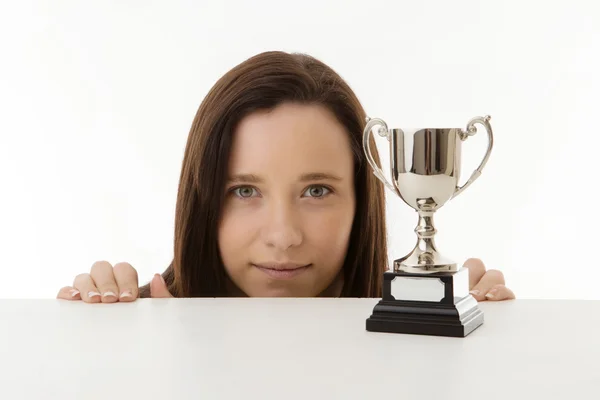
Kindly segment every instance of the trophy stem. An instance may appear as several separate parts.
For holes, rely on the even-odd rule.
[[[419,257],[420,262],[424,264],[429,264],[434,263],[433,252],[436,252],[435,237],[437,230],[434,225],[433,220],[434,211],[425,211],[419,210],[418,213],[419,219],[417,225],[414,230],[418,238],[416,247],[423,250]]]
[[[423,203],[421,208],[417,211],[419,218],[417,225],[414,230],[417,236],[417,242],[411,253],[400,259],[394,261],[394,268],[396,272],[400,271],[418,273],[426,273],[445,272],[449,271],[454,272],[458,270],[456,263],[444,257],[438,252],[435,241],[435,235],[437,231],[434,224],[433,219],[436,210]]]

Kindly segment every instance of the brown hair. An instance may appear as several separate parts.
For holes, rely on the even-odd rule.
[[[259,54],[248,59],[227,72],[210,90],[195,115],[187,141],[180,178],[176,207],[173,261],[163,274],[170,292],[176,297],[216,297],[227,296],[226,287],[227,277],[220,255],[217,240],[219,219],[223,202],[230,150],[236,126],[246,115],[259,110],[269,110],[284,102],[293,102],[301,104],[320,104],[329,109],[345,127],[350,136],[355,162],[356,213],[353,223],[347,255],[343,266],[344,282],[341,297],[381,297],[383,273],[387,268],[387,256],[384,196],[384,185],[372,174],[363,151],[362,138],[366,115],[357,97],[348,85],[336,72],[319,60],[304,54],[273,51]],[[149,284],[140,289],[140,297],[150,297]],[[372,141],[373,158],[380,163],[376,148]]]

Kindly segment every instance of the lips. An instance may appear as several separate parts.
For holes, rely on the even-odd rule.
[[[300,275],[308,270],[311,266],[311,264],[306,265],[292,264],[253,264],[257,269],[269,276],[276,279],[291,279]]]

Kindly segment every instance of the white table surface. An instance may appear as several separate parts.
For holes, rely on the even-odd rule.
[[[56,300],[0,300],[0,399],[329,399],[479,399],[600,399],[600,301],[573,301],[529,300],[479,304],[485,313],[485,323],[467,338],[451,338],[366,332],[364,323],[378,299],[143,299],[136,302],[94,305]]]

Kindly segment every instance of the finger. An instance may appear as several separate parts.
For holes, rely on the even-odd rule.
[[[118,301],[118,295],[119,291],[113,272],[113,268],[111,264],[106,261],[97,261],[92,266],[90,274],[95,284],[102,296],[102,303],[113,303]]]
[[[513,292],[503,284],[497,284],[492,287],[485,296],[488,301],[496,301],[511,300],[516,298]]]
[[[171,298],[173,297],[168,290],[167,286],[163,277],[159,274],[155,274],[150,284],[151,296],[153,298]]]
[[[137,272],[128,262],[116,263],[113,269],[113,274],[118,287],[119,301],[126,302],[135,301],[138,296],[138,276]]]
[[[73,283],[73,287],[80,292],[80,295],[83,301],[87,303],[97,303],[101,302],[101,295],[98,289],[95,285],[89,273],[82,274],[77,275]]]
[[[485,264],[480,259],[476,258],[470,258],[465,261],[466,262],[462,265],[469,270],[469,289],[471,289],[477,285],[486,272]]]
[[[487,300],[485,296],[493,286],[500,284],[505,285],[504,275],[501,271],[492,269],[486,272],[477,285],[474,286],[470,292],[478,301],[482,301]]]
[[[81,300],[80,292],[76,289],[71,286],[67,286],[62,288],[61,288],[57,295],[57,299],[72,300]]]

